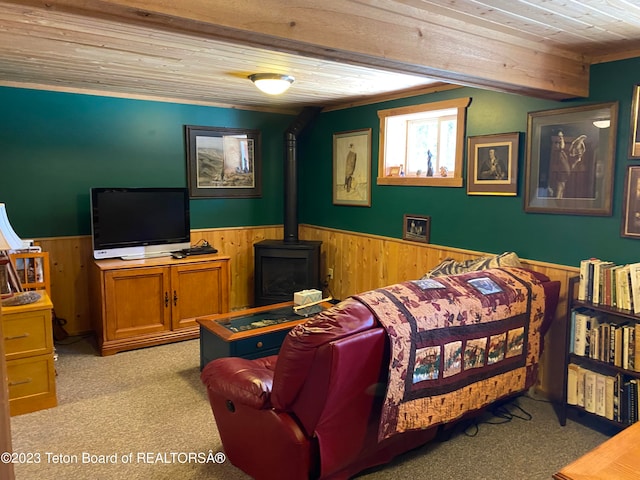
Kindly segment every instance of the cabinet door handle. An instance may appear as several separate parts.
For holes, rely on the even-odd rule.
[[[11,336],[5,336],[5,340],[12,340],[25,338],[29,337],[29,333],[23,333],[23,334]]]
[[[174,290],[173,300],[174,304],[174,306],[178,306],[177,305],[178,298],[176,290]]]
[[[169,299],[168,292],[165,292],[165,307],[168,307],[169,305]]]
[[[11,381],[8,383],[9,387],[16,386],[23,384],[27,384],[32,382],[32,380],[31,378],[27,378],[23,380],[13,381]]]

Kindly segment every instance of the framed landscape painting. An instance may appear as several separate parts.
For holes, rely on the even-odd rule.
[[[617,128],[618,102],[612,102],[528,113],[526,156],[524,209],[528,212],[581,215],[607,216],[612,214],[613,181]]]
[[[185,129],[185,139],[189,190],[191,198],[205,198],[209,197],[238,198],[261,197],[261,136],[260,131],[235,128],[193,126],[187,125]]]

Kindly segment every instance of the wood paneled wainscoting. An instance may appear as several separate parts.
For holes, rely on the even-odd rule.
[[[408,280],[419,278],[446,258],[451,258],[460,261],[477,258],[488,253],[406,241],[398,239],[338,230],[314,226],[302,225],[300,229],[300,239],[322,241],[321,256],[321,271],[325,275],[329,268],[333,268],[333,279],[328,280],[329,286],[326,292],[337,298],[342,299],[357,293]],[[559,401],[562,394],[562,371],[557,370],[559,365],[564,365],[565,316],[567,309],[567,292],[568,278],[578,274],[578,268],[529,260],[521,258],[523,266],[545,274],[551,279],[561,281],[560,299],[555,320],[544,340],[544,351],[541,361],[538,388],[544,395]]]
[[[338,299],[343,299],[353,294],[407,280],[419,278],[445,258],[453,258],[460,261],[480,257],[487,253],[447,247],[309,225],[300,225],[300,240],[321,240],[321,272],[325,277],[328,268],[333,268],[333,278],[328,280],[328,289],[324,292]],[[40,238],[36,243],[49,253],[51,265],[51,296],[58,316],[67,320],[66,330],[71,334],[85,333],[92,330],[88,267],[92,261],[91,237],[87,236]],[[254,243],[262,240],[283,238],[283,226],[271,226],[200,229],[192,231],[192,244],[204,238],[223,254],[231,257],[231,281],[230,310],[253,306]],[[559,400],[562,388],[562,372],[557,371],[557,365],[563,365],[564,321],[567,305],[566,291],[568,278],[578,273],[579,268],[522,259],[525,266],[562,282],[560,305],[556,313],[556,319],[545,339],[545,349],[541,363],[539,389],[550,396]]]
[[[57,317],[67,320],[66,331],[71,334],[89,333],[92,329],[89,287],[89,268],[93,261],[93,254],[90,236],[71,236],[42,238],[36,240],[36,244],[49,253],[51,274],[51,295]],[[253,244],[262,240],[283,237],[283,226],[262,226],[260,227],[224,228],[193,230],[191,237],[192,245],[204,238],[222,254],[231,256],[230,271],[231,289],[229,303],[231,311],[253,305]]]

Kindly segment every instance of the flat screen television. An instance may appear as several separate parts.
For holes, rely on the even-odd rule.
[[[92,187],[90,191],[91,205],[91,222],[94,259],[112,258],[137,259],[168,255],[172,252],[190,247],[190,219],[189,196],[187,188],[128,188]]]

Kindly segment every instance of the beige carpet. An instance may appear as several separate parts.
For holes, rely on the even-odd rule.
[[[223,451],[204,389],[199,379],[199,342],[195,340],[99,357],[90,340],[75,338],[66,345],[57,344],[59,359],[57,363],[58,407],[12,418],[13,451],[40,455],[40,464],[15,465],[17,480],[134,479],[182,480],[197,479],[230,480],[250,478],[227,461],[200,463],[198,454],[205,456]],[[524,397],[517,401],[533,418],[529,421],[517,417],[504,424],[481,424],[475,437],[460,433],[446,443],[433,443],[404,455],[390,465],[363,473],[360,477],[368,480],[392,478],[413,480],[426,478],[443,479],[550,479],[552,473],[605,440],[607,436],[572,421],[561,428],[550,404]],[[97,463],[115,459],[115,464]],[[519,417],[523,413],[511,407]],[[486,417],[491,422],[502,420]]]

